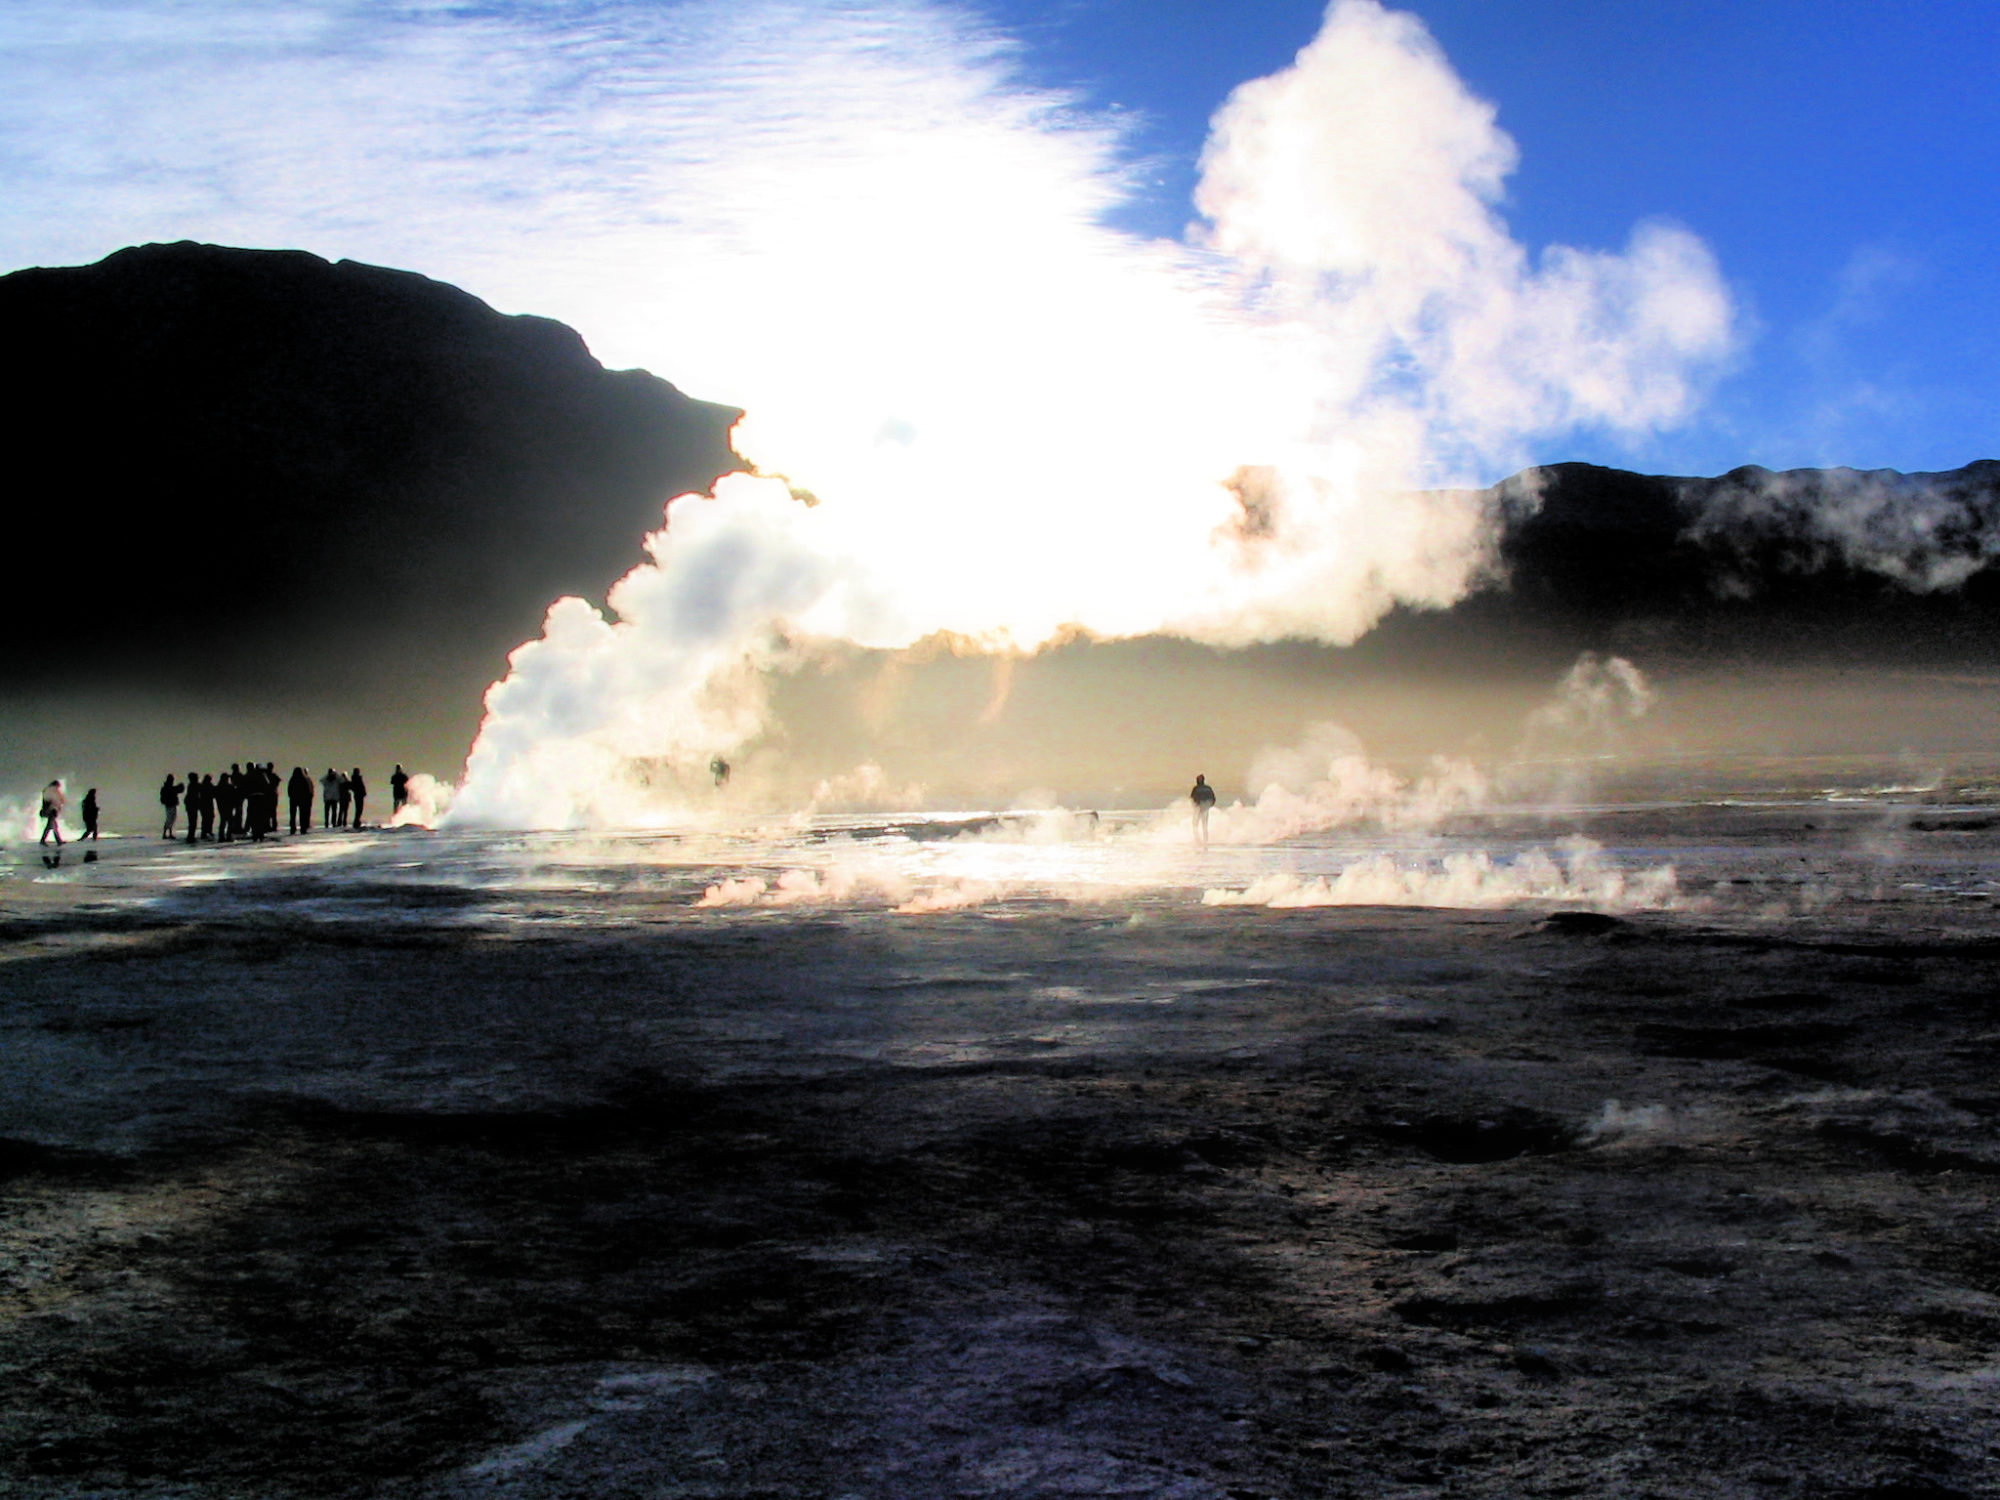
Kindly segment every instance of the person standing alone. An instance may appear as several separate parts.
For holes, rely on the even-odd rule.
[[[1193,817],[1195,840],[1200,849],[1207,850],[1209,842],[1209,817],[1216,800],[1214,790],[1205,782],[1205,775],[1199,773],[1189,795],[1193,806]]]

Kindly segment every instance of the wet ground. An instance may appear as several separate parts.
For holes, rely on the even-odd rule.
[[[1682,906],[1658,912],[1209,907],[1194,886],[1078,903],[1030,893],[920,916],[867,904],[700,910],[649,887],[427,879],[420,844],[393,879],[201,849],[230,880],[147,890],[0,883],[0,1494],[63,1496],[1876,1496],[2000,1495],[2000,931],[1985,894],[2000,853],[1990,818],[1952,812],[1900,819],[1892,848],[1878,814],[1710,809],[1607,817],[1596,836],[1681,863]]]

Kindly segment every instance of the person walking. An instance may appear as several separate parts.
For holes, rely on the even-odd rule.
[[[99,841],[99,814],[100,810],[96,788],[88,788],[81,803],[81,814],[83,821],[83,830],[78,842],[85,840]]]
[[[355,766],[348,780],[348,786],[352,801],[352,826],[358,830],[362,825],[364,805],[368,789],[360,767]]]
[[[43,790],[40,805],[40,815],[45,823],[39,843],[46,844],[52,833],[58,848],[64,843],[59,821],[66,804],[66,796],[60,779],[54,779]]]
[[[163,809],[163,829],[161,837],[171,841],[174,837],[183,788],[177,782],[173,773],[169,770],[160,788],[159,799]]]
[[[1198,773],[1194,785],[1189,794],[1193,807],[1194,836],[1199,849],[1206,850],[1209,845],[1209,817],[1216,800],[1214,790],[1205,782],[1205,775]]]

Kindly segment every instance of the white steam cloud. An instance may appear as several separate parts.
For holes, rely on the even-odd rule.
[[[1579,835],[1559,840],[1556,855],[1535,847],[1512,859],[1496,859],[1485,851],[1453,852],[1431,863],[1378,854],[1351,862],[1335,876],[1303,879],[1288,872],[1270,872],[1241,891],[1218,887],[1204,892],[1204,904],[1261,906],[1279,909],[1336,906],[1422,906],[1461,909],[1494,909],[1526,904],[1575,905],[1605,911],[1654,910],[1678,903],[1677,875],[1670,864],[1629,873],[1604,858],[1602,847]]]
[[[1338,725],[1314,724],[1296,747],[1264,749],[1252,763],[1251,784],[1262,788],[1254,802],[1217,810],[1210,825],[1212,843],[1264,845],[1333,830],[1366,827],[1427,835],[1497,807],[1504,789],[1546,814],[1577,803],[1588,793],[1588,777],[1580,773],[1548,779],[1536,757],[1587,758],[1616,744],[1624,726],[1648,713],[1656,696],[1639,668],[1623,658],[1583,654],[1565,674],[1549,701],[1528,715],[1514,766],[1495,773],[1464,759],[1437,757],[1421,775],[1409,778],[1368,759],[1356,737]],[[1378,852],[1353,860],[1332,875],[1302,877],[1286,870],[1267,873],[1243,888],[1212,887],[1203,894],[1206,905],[1287,908],[1366,905],[1429,906],[1463,909],[1560,904],[1610,911],[1660,910],[1681,904],[1677,873],[1670,863],[1628,872],[1589,839],[1572,834],[1555,842],[1554,853],[1537,846],[1500,859],[1481,849],[1451,851],[1430,859]],[[1180,829],[1170,814],[1155,827],[1158,834]]]
[[[1213,848],[1253,853],[1300,840],[1320,848],[1352,848],[1351,835],[1394,838],[1398,847],[1358,853],[1327,873],[1269,869],[1239,886],[1206,886],[1202,902],[1219,907],[1423,906],[1474,909],[1561,905],[1624,912],[1686,906],[1672,864],[1628,870],[1593,841],[1574,834],[1508,855],[1444,844],[1433,837],[1497,809],[1494,776],[1467,761],[1440,758],[1414,779],[1369,760],[1356,737],[1336,724],[1317,724],[1294,746],[1265,748],[1252,763],[1252,784],[1264,787],[1254,802],[1215,809],[1200,859]],[[922,840],[923,857],[882,844],[870,849],[838,836],[822,845],[820,866],[731,875],[707,887],[696,905],[703,908],[878,907],[905,914],[934,914],[1053,892],[1078,903],[1188,883],[1192,833],[1186,801],[1134,821],[1052,808],[991,819]],[[1549,703],[1529,717],[1524,743],[1550,749],[1601,743],[1604,715],[1642,716],[1653,698],[1641,672],[1621,658],[1584,657],[1565,675]],[[1562,803],[1507,806],[1507,810],[1559,814]],[[880,795],[880,773],[862,782]]]
[[[1036,646],[1067,626],[1111,636],[1167,631],[1226,645],[1290,635],[1345,643],[1396,602],[1448,605],[1486,563],[1492,520],[1463,496],[1410,493],[1471,463],[1512,462],[1525,439],[1588,422],[1637,431],[1681,417],[1730,341],[1731,308],[1706,251],[1685,232],[1650,226],[1623,256],[1555,250],[1534,266],[1492,210],[1515,149],[1415,20],[1367,0],[1341,0],[1292,69],[1240,88],[1217,117],[1198,194],[1200,247],[1136,243],[1095,225],[1093,196],[1027,183],[1001,237],[958,231],[942,246],[928,216],[918,240],[955,269],[949,349],[925,332],[902,349],[910,377],[854,389],[794,336],[783,348],[817,374],[792,400],[752,405],[749,451],[809,485],[825,503],[805,508],[772,481],[726,480],[714,502],[686,499],[609,601],[615,620],[566,600],[493,691],[457,814],[504,823],[646,822],[665,815],[633,766],[740,745],[764,727],[756,674],[784,663],[790,642],[828,638],[893,649],[945,630],[1011,650]],[[863,395],[879,404],[839,416],[839,402]],[[868,342],[909,337],[891,322]],[[853,329],[832,350],[868,339]]]
[[[1239,88],[1215,117],[1187,242],[1145,241],[1104,227],[1129,180],[1117,127],[1019,79],[1012,47],[956,6],[912,0],[806,6],[767,0],[467,8],[325,0],[256,11],[221,0],[186,0],[156,18],[121,5],[22,0],[1,15],[0,253],[15,262],[86,259],[147,236],[293,245],[427,271],[513,309],[570,321],[608,363],[644,363],[695,394],[748,408],[741,448],[821,498],[809,509],[773,480],[729,479],[714,500],[683,500],[602,613],[564,599],[496,686],[449,819],[517,826],[660,823],[677,816],[664,788],[767,727],[761,682],[815,638],[897,648],[945,629],[999,649],[1029,649],[1071,626],[1109,637],[1168,632],[1225,645],[1290,636],[1345,643],[1397,602],[1449,604],[1488,561],[1492,521],[1467,496],[1409,494],[1519,465],[1535,440],[1584,425],[1636,436],[1684,418],[1733,344],[1731,304],[1707,250],[1684,230],[1645,224],[1621,252],[1520,246],[1497,211],[1516,149],[1415,18],[1370,0],[1338,0],[1292,67]]]
[[[1695,516],[1689,535],[1739,567],[1735,591],[1754,594],[1756,575],[1772,566],[1794,574],[1815,574],[1834,564],[1882,576],[1915,593],[1955,589],[2000,558],[2000,465],[1988,460],[1954,473],[1940,475],[1842,469],[1777,472],[1754,468],[1735,471],[1713,485],[1691,485]]]

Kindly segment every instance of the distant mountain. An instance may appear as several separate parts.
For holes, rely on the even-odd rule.
[[[310,255],[185,243],[132,247],[88,267],[24,270],[0,278],[0,481],[19,541],[8,627],[0,637],[0,685],[133,676],[164,685],[331,686],[401,668],[434,673],[475,712],[480,688],[504,669],[504,652],[535,634],[545,606],[562,592],[596,596],[639,559],[641,534],[660,525],[663,501],[745,466],[729,445],[738,410],[694,400],[646,371],[605,371],[570,327],[539,317],[502,315],[468,293],[416,274]]]
[[[1526,470],[1475,496],[1497,521],[1492,565],[1479,587],[1448,611],[1397,610],[1357,647],[1361,660],[1448,671],[1513,660],[1545,666],[1585,649],[1631,653],[1653,664],[1762,661],[1777,664],[2000,664],[2000,462],[1984,460],[1950,472],[1904,474],[1890,470],[1740,468],[1717,478],[1650,476],[1574,462]]]
[[[745,466],[728,441],[738,410],[691,399],[651,373],[603,370],[573,330],[543,318],[502,315],[467,293],[415,274],[306,255],[181,243],[125,249],[90,267],[25,270],[0,278],[0,478],[18,540],[11,607],[0,637],[0,694],[159,689],[170,719],[198,695],[229,723],[249,712],[338,703],[345,723],[413,737],[442,766],[470,740],[484,689],[561,593],[597,598],[641,557],[640,536],[659,525],[664,501]],[[1543,678],[1583,650],[1623,652],[1652,668],[1719,662],[2000,665],[2000,462],[1941,473],[1739,469],[1715,479],[1643,475],[1573,463],[1528,470],[1470,498],[1493,518],[1491,567],[1469,596],[1447,611],[1400,610],[1315,672],[1475,678],[1501,670]]]

